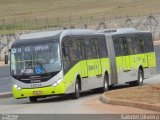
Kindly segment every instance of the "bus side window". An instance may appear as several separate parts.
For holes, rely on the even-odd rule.
[[[128,37],[127,40],[128,46],[129,54],[132,54],[130,55],[134,54],[133,41],[131,37]]]
[[[99,58],[99,53],[97,52],[99,52],[98,39],[96,38],[92,39],[94,40],[94,46],[96,58]]]
[[[113,37],[113,41],[115,53],[115,56],[122,56],[123,54],[122,49],[123,51],[123,47],[122,44],[121,39],[118,39],[118,37]]]
[[[142,35],[142,37],[139,37],[140,44],[141,52],[144,53],[145,52],[144,43],[145,39]]]
[[[77,43],[77,54],[79,59],[81,60],[83,59],[83,54],[84,54],[84,45],[82,49],[82,45],[81,45],[81,42],[83,42],[83,39],[77,39],[76,42]],[[82,50],[83,49],[83,50]]]
[[[127,40],[127,38],[122,38],[123,49],[124,55],[128,55],[129,53],[128,45]]]
[[[99,38],[98,41],[98,53],[100,58],[103,58],[108,57],[108,54],[106,40],[103,38]]]
[[[98,50],[96,40],[97,42],[97,38],[94,38],[90,39],[90,44],[92,55],[92,59],[98,58],[99,57],[97,51]]]
[[[78,40],[80,45],[80,51],[81,57],[83,60],[86,59],[85,48],[84,43],[84,39],[80,39],[82,40]]]
[[[144,45],[144,37],[138,36],[139,37],[135,37],[134,40],[134,50],[136,54],[144,53],[145,52]]]
[[[77,39],[74,39],[70,40],[70,42],[71,44],[69,48],[71,50],[69,50],[71,58],[71,61],[75,61],[80,60],[80,55],[81,57],[79,50],[77,46],[77,41],[78,43]]]
[[[92,55],[92,51],[91,47],[90,42],[89,40],[85,40],[85,48],[86,58],[88,59],[92,59],[93,58]]]

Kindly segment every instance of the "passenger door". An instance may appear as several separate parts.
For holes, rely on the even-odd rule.
[[[128,38],[124,37],[122,38],[121,39],[122,46],[123,50],[122,48],[123,52],[123,68],[124,72],[130,71],[131,69],[130,63],[129,50],[128,46],[127,39]]]
[[[88,73],[88,77],[92,77],[95,76],[97,67],[95,64],[95,55],[91,40],[89,38],[85,40],[85,53],[87,61]]]
[[[93,38],[93,40],[92,40],[92,45],[94,50],[93,50],[95,54],[95,60],[94,60],[95,61],[95,67],[97,68],[95,70],[96,70],[96,74],[98,76],[102,75],[101,60],[100,60],[100,57],[98,53],[99,50],[98,50],[98,42],[100,42],[100,40],[98,38]],[[99,40],[99,41],[98,41]]]
[[[150,34],[146,35],[145,45],[146,49],[145,47],[146,53],[146,54],[148,61],[148,67],[155,67],[156,66],[156,62],[154,49],[153,45],[152,36],[153,35]]]
[[[81,69],[80,67],[81,71],[81,76],[84,77],[88,77],[87,63],[85,52],[84,43],[84,39],[80,39],[78,40],[77,41],[77,46],[79,50],[80,52],[81,50],[82,60],[80,61],[80,65]]]

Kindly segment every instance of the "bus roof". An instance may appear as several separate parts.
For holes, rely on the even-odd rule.
[[[31,44],[36,44],[40,43],[44,44],[42,43],[52,42],[54,40],[58,41],[57,40],[61,41],[63,38],[63,37],[71,35],[92,35],[97,32],[94,31],[96,30],[86,29],[69,29],[67,30],[62,30],[50,31],[38,32],[32,33],[21,35],[19,39],[14,42],[11,47],[23,46]]]
[[[57,36],[55,35],[61,34],[62,37],[69,35],[87,35],[95,33],[94,32],[94,30],[88,29],[70,29],[66,30],[61,30],[49,31],[37,32],[33,33],[25,34],[21,36],[20,35],[20,40],[33,39],[41,38],[50,37]]]
[[[123,34],[126,33],[124,34],[131,33],[141,33],[139,32],[143,33],[148,32],[150,31],[141,31],[134,28],[121,28],[117,29],[107,29],[99,30],[98,33],[104,33],[114,35],[119,34]]]

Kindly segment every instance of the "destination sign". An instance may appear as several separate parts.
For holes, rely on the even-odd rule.
[[[18,48],[14,48],[11,50],[11,54],[12,52],[13,54],[16,53],[27,52],[40,51],[44,51],[49,50],[49,45],[45,44],[47,45],[40,45],[32,46],[34,45],[30,46],[25,46]]]

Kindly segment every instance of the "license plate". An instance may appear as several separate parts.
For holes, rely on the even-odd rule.
[[[33,95],[41,95],[42,93],[42,91],[33,91]]]
[[[34,88],[41,87],[43,85],[40,83],[31,83],[31,87]]]

